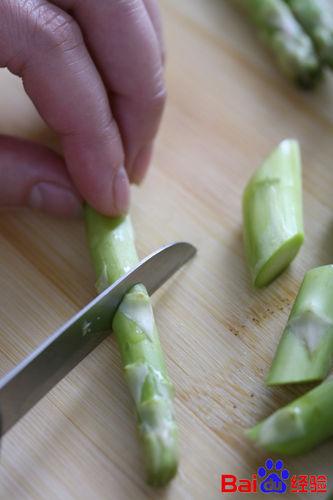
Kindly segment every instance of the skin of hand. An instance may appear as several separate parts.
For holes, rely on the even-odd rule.
[[[25,89],[41,116],[59,137],[64,158],[43,146],[20,139],[0,135],[0,205],[4,207],[25,205],[58,215],[70,216],[79,213],[83,199],[105,215],[118,215],[129,210],[129,182],[141,183],[151,159],[153,141],[159,125],[166,97],[163,75],[164,53],[160,19],[156,0],[0,0],[0,67],[6,67],[13,73],[21,77]]]

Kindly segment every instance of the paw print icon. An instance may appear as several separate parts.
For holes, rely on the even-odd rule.
[[[267,494],[271,493],[284,494],[287,490],[287,481],[290,475],[288,470],[284,468],[283,460],[278,460],[275,462],[270,458],[265,461],[265,466],[258,469],[258,476],[261,480],[260,485],[260,491]]]

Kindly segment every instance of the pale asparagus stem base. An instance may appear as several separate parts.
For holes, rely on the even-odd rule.
[[[267,285],[287,267],[297,254],[304,240],[302,206],[302,190],[300,153],[298,143],[293,140],[284,140],[271,155],[255,173],[246,187],[243,198],[243,221],[245,252],[251,273],[254,286],[261,287]]]
[[[321,65],[313,44],[310,38],[295,18],[287,4],[282,0],[231,0],[243,8],[255,25],[259,35],[263,42],[273,53],[281,69],[287,77],[293,80],[301,86],[305,88],[310,88],[314,86],[321,77]]]
[[[273,385],[293,383],[299,383],[322,380],[328,375],[333,363],[333,266],[329,265],[313,269],[306,274],[287,323],[266,381],[268,385]]]
[[[323,63],[333,67],[333,5],[331,0],[286,0],[295,16],[313,41],[315,45],[320,58]]]
[[[123,299],[114,317],[112,328],[117,338],[126,379],[135,404],[138,422],[138,430],[143,446],[148,482],[153,485],[163,486],[176,474],[178,462],[178,433],[173,414],[173,389],[168,377],[150,300],[144,285],[136,285]],[[90,207],[86,207],[86,224],[90,249],[98,280],[97,285],[99,292],[130,269],[139,261],[135,248],[133,232],[129,216],[115,219],[108,218],[97,213]]]
[[[258,446],[263,448],[270,453],[276,453],[280,455],[298,455],[309,451],[329,438],[333,436],[333,378],[330,377],[314,389],[297,399],[290,404],[278,410],[268,418],[246,432],[247,436]]]

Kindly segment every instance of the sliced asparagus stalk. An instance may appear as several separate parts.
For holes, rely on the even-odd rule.
[[[319,59],[315,51],[312,41],[292,13],[290,9],[283,0],[232,0],[236,3],[243,7],[257,28],[258,33],[263,42],[273,53],[282,71],[291,79],[304,88],[311,88],[316,84],[322,73]]]
[[[308,382],[322,380],[327,376],[333,364],[333,264],[313,269],[306,274],[292,310],[277,350],[272,366],[266,381],[270,385]]]
[[[284,455],[295,455],[304,453],[309,451],[327,439],[333,436],[333,378],[330,377],[315,388],[286,406],[280,409],[263,421],[259,423],[254,427],[246,431],[247,436],[257,445],[263,448],[267,451]]]
[[[254,286],[261,287],[267,285],[287,267],[297,254],[304,240],[303,228],[301,166],[300,153],[298,143],[293,140],[284,140],[251,178],[244,192],[243,201],[244,237],[245,250],[252,276]]]
[[[138,429],[142,441],[149,483],[158,486],[166,484],[176,473],[178,462],[178,433],[173,413],[173,389],[168,376],[149,297],[144,285],[135,285],[123,299],[113,319],[112,328],[116,336],[120,351],[126,379],[135,404],[138,422]],[[92,258],[98,278],[97,289],[101,291],[133,267],[138,261],[131,222],[129,216],[111,219],[100,214],[88,206],[85,213],[88,238]]]
[[[331,1],[327,0],[286,0],[295,16],[313,41],[322,62],[333,67],[333,6]]]

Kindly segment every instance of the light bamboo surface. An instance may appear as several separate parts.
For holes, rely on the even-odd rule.
[[[7,435],[2,443],[0,473],[0,499],[105,499],[120,500],[154,498],[178,500],[219,498],[220,474],[229,472],[248,477],[267,458],[266,454],[254,449],[243,436],[243,430],[301,393],[301,389],[267,389],[263,381],[304,272],[311,267],[333,262],[333,82],[330,78],[314,93],[300,93],[282,78],[242,17],[223,0],[162,0],[168,52],[167,71],[169,98],[151,172],[143,186],[133,192],[132,210],[139,252],[143,256],[165,243],[180,239],[194,243],[199,249],[198,256],[154,297],[155,310],[170,373],[176,389],[175,403],[181,438],[181,464],[178,476],[167,490],[156,492],[145,486],[132,406],[121,372],[119,356],[114,338],[110,337],[80,364]],[[94,296],[94,277],[89,260],[82,221],[61,221],[27,211],[13,211],[0,214],[0,371],[4,374]],[[256,292],[251,289],[242,249],[240,200],[243,188],[252,171],[280,140],[291,136],[300,139],[304,162],[304,193],[306,242],[298,258],[288,271],[266,290]],[[0,77],[0,131],[33,138],[53,145],[53,139],[26,98],[17,79],[2,70]],[[330,464],[333,446],[331,441],[305,457],[285,460],[293,474],[322,473],[331,474]]]

